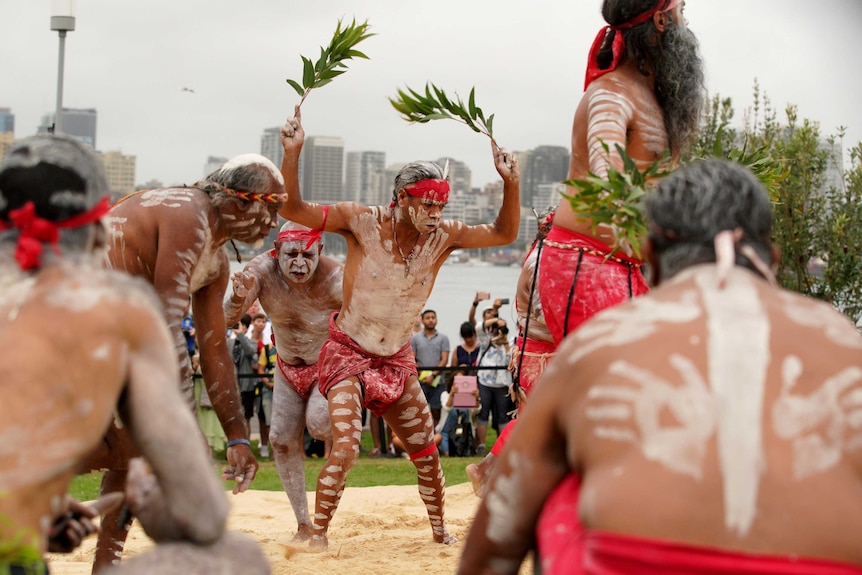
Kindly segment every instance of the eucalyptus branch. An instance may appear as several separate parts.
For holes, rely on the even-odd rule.
[[[577,193],[572,195],[562,194],[569,202],[575,213],[591,220],[593,234],[599,225],[606,225],[611,228],[615,241],[613,248],[614,252],[621,250],[636,257],[640,257],[641,242],[647,236],[647,224],[639,203],[652,182],[668,174],[661,167],[668,159],[667,153],[643,171],[639,170],[634,160],[617,144],[616,149],[623,161],[623,170],[619,171],[610,165],[607,178],[601,178],[591,173],[584,179],[566,180],[563,184],[578,189]],[[605,153],[609,153],[609,146],[602,142]]]
[[[476,132],[481,133],[493,140],[493,125],[494,113],[485,118],[483,110],[475,105],[475,87],[471,89],[467,104],[457,95],[454,99],[447,96],[445,92],[432,83],[426,83],[424,95],[408,87],[406,91],[399,89],[397,99],[389,98],[390,102],[406,121],[413,123],[426,123],[432,120],[443,119],[450,119],[463,123]]]
[[[301,97],[300,107],[312,89],[319,88],[329,83],[335,78],[347,71],[346,61],[355,58],[369,59],[367,55],[354,48],[358,43],[375,34],[368,32],[369,26],[367,20],[359,25],[354,18],[349,26],[342,29],[342,21],[338,20],[338,25],[328,46],[320,48],[320,58],[313,64],[311,59],[301,55],[303,66],[302,84],[292,79],[285,80]]]

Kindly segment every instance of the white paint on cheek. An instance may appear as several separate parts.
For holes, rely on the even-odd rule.
[[[770,344],[771,326],[751,275],[739,273],[733,275],[725,288],[719,291],[713,274],[700,274],[694,279],[701,291],[707,313],[708,378],[719,407],[718,435],[717,440],[719,463],[722,470],[726,526],[741,536],[747,535],[756,516],[760,479],[765,467],[762,421],[767,372],[770,361]]]

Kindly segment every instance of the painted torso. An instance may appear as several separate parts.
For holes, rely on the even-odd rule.
[[[344,304],[338,320],[341,329],[368,351],[377,355],[388,356],[393,354],[409,341],[414,321],[425,305],[433,287],[437,272],[451,249],[447,244],[449,227],[458,224],[444,220],[435,232],[421,235],[422,243],[410,265],[410,274],[405,274],[405,266],[393,243],[389,209],[375,206],[369,210],[358,212],[351,223],[352,238],[348,236],[348,254],[345,266],[344,293]]]
[[[343,267],[332,259],[323,255],[313,277],[307,283],[291,286],[284,278],[278,266],[277,260],[267,252],[256,257],[246,268],[259,278],[259,300],[271,320],[279,354],[282,360],[291,365],[311,365],[316,363],[322,345],[328,336],[328,324],[330,315],[341,308]]]
[[[689,268],[648,295],[605,311],[583,325],[558,353],[562,361],[553,363],[554,372],[565,366],[576,380],[590,382],[579,390],[574,416],[565,431],[570,440],[569,462],[577,469],[585,469],[580,506],[581,520],[591,528],[753,551],[773,551],[862,562],[855,535],[862,527],[862,503],[858,497],[862,473],[862,338],[850,322],[827,305],[771,286],[749,271],[735,267],[725,288],[719,291],[713,264]]]
[[[622,163],[614,148],[619,144],[636,163],[639,169],[643,170],[659,159],[668,147],[668,141],[661,109],[649,82],[634,66],[628,65],[602,76],[590,84],[577,109],[573,123],[572,150],[568,179],[577,179],[585,177],[591,172],[600,177],[607,177],[609,161],[620,170]],[[594,233],[589,220],[575,216],[567,199],[562,199],[559,204],[553,225],[598,238],[610,244],[612,239],[610,231],[601,228]],[[609,147],[610,159],[602,146],[602,141]],[[566,193],[577,193],[571,187]]]
[[[0,262],[0,342],[4,351],[0,356],[0,386],[4,399],[4,413],[0,427],[5,446],[0,452],[0,561],[14,558],[28,542],[13,543],[17,535],[38,534],[37,549],[43,550],[44,535],[80,463],[100,441],[110,421],[127,375],[126,319],[142,308],[151,318],[158,317],[157,302],[143,285],[124,274],[99,269],[97,262],[66,262],[27,276],[8,260]]]

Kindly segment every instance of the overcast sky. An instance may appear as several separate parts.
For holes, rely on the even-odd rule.
[[[64,106],[98,109],[98,148],[137,156],[137,182],[158,179],[167,184],[192,182],[200,178],[208,155],[227,156],[258,151],[262,129],[282,125],[299,99],[284,79],[301,79],[300,53],[316,59],[321,45],[327,44],[339,18],[368,20],[376,34],[360,46],[372,59],[355,61],[346,74],[309,96],[302,108],[307,135],[342,136],[346,150],[385,150],[388,163],[453,156],[471,167],[474,187],[496,179],[487,139],[450,120],[408,126],[386,100],[401,86],[420,88],[428,81],[465,97],[473,85],[478,106],[495,115],[495,138],[509,150],[525,150],[543,144],[569,146],[572,115],[582,92],[586,59],[590,44],[602,23],[599,0],[440,0],[422,3],[410,0],[77,0],[77,29],[67,37]],[[780,112],[788,102],[798,105],[800,115],[819,121],[824,133],[833,133],[840,124],[848,127],[846,144],[862,141],[862,74],[855,59],[862,51],[862,0],[688,0],[685,12],[690,26],[700,39],[710,93],[732,97],[739,121],[751,102],[755,77]],[[42,115],[55,109],[59,37],[50,30],[50,0],[0,0],[0,107],[10,107],[16,116],[16,137],[34,134]]]

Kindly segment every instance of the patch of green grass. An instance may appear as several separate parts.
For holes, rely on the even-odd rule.
[[[369,458],[366,453],[373,447],[369,432],[364,432],[361,442],[363,451],[349,475],[347,481],[347,487],[359,487],[397,485],[416,485],[416,470],[411,462],[404,458]],[[71,496],[79,500],[88,501],[96,499],[98,496],[102,473],[96,472],[76,477],[72,482],[69,492]],[[465,470],[467,465],[478,462],[481,457],[440,457],[447,485],[454,485],[468,481]],[[250,488],[265,491],[283,491],[273,460],[259,458],[260,468]],[[307,458],[304,462],[307,491],[315,491],[317,477],[325,462],[324,458]],[[224,451],[214,454],[214,467],[220,475],[222,466],[226,463]],[[489,432],[486,444],[488,452],[496,438],[493,432]],[[225,489],[232,489],[235,483],[225,480]],[[258,443],[253,441],[254,454],[259,457]]]

